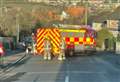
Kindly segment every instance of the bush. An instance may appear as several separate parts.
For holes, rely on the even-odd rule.
[[[113,34],[110,32],[109,32],[107,28],[105,28],[101,29],[101,30],[97,32],[97,38],[96,43],[97,41],[97,47],[101,48],[106,38],[107,39],[112,39],[113,38]]]

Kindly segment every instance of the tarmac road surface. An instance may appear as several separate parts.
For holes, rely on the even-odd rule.
[[[120,68],[119,59],[120,55],[117,55],[113,53],[103,52],[97,52],[97,54],[96,55],[88,56],[83,56],[73,57],[69,58],[64,61],[59,61],[56,59],[51,60],[49,61],[45,61],[39,56],[33,56],[28,60],[17,66],[12,70],[8,73],[4,74],[5,75],[0,76],[0,82],[120,82]]]

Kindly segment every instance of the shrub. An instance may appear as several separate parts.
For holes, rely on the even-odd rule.
[[[100,47],[101,48],[105,39],[112,39],[113,38],[113,34],[110,32],[109,32],[107,28],[105,28],[101,29],[101,30],[97,32],[97,38],[96,43],[97,41],[97,47]]]

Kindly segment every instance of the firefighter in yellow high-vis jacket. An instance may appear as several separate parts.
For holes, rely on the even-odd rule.
[[[47,60],[51,60],[51,42],[49,38],[47,37],[45,37],[44,42],[44,59]]]
[[[58,60],[65,60],[66,59],[65,54],[65,45],[66,47],[65,42],[62,38],[61,40],[60,47],[60,53],[58,57]]]

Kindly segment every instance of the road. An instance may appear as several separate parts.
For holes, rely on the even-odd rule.
[[[45,61],[39,56],[30,56],[32,57],[28,60],[23,62],[20,63],[22,64],[15,66],[17,67],[13,67],[13,69],[7,73],[6,73],[1,76],[0,77],[1,82],[120,82],[120,62],[119,64],[120,60],[119,59],[120,55],[116,55],[112,53],[104,52],[97,52],[97,55],[87,56],[71,57],[64,61],[59,61],[55,59],[54,59],[50,61]]]

